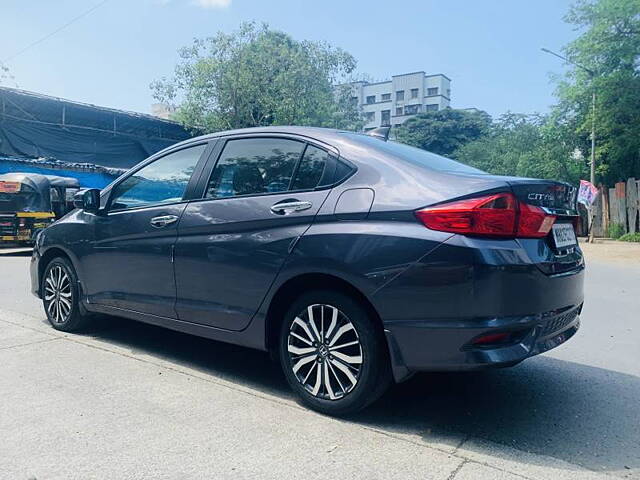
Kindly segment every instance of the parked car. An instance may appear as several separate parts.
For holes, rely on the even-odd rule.
[[[307,406],[328,414],[341,415],[361,409],[379,397],[392,381],[400,382],[419,371],[449,371],[511,366],[565,342],[577,331],[583,300],[584,261],[574,233],[576,188],[561,182],[492,175],[435,154],[373,136],[343,131],[300,127],[272,127],[230,131],[187,140],[152,156],[102,190],[84,190],[75,197],[78,209],[42,232],[37,239],[31,265],[33,292],[42,298],[47,317],[54,328],[67,332],[77,331],[97,312],[120,316],[226,342],[269,351],[279,360],[289,385]]]

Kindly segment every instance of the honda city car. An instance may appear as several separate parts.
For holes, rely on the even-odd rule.
[[[378,398],[392,382],[400,382],[421,371],[456,371],[511,366],[563,343],[577,332],[583,300],[584,261],[573,230],[577,220],[576,188],[562,182],[492,175],[441,156],[388,140],[384,131],[367,134],[308,127],[268,127],[221,132],[184,141],[158,153],[131,169],[103,190],[87,189],[76,194],[76,209],[38,234],[31,262],[32,291],[41,298],[51,326],[67,333],[82,329],[95,313],[124,317],[212,339],[268,351],[279,361],[289,384],[306,406],[327,414],[343,415],[363,408]]]

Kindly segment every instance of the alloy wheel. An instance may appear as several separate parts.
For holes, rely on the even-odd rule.
[[[325,304],[315,304],[309,306],[295,317],[289,329],[287,345],[291,368],[294,375],[307,392],[316,397],[331,400],[340,399],[353,390],[357,384],[364,359],[363,352],[358,333],[353,324],[345,314],[336,307]]]
[[[44,299],[46,303],[46,308],[49,318],[56,323],[63,323],[68,320],[72,310],[72,288],[70,276],[62,265],[55,264],[48,272],[44,284]]]

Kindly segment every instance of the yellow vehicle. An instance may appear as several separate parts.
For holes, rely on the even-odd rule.
[[[65,214],[73,208],[73,194],[79,190],[79,182],[75,178],[25,173],[9,173],[0,175],[0,245],[9,243],[32,244],[37,233]]]

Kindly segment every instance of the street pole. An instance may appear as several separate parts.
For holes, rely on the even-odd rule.
[[[596,100],[595,71],[585,67],[557,53],[545,48],[540,48],[544,52],[553,55],[576,67],[586,71],[589,75],[591,80],[592,96],[592,103],[591,108],[592,112],[591,127],[591,149],[590,172],[590,183],[595,186],[595,139],[596,117]],[[593,243],[593,226],[595,215],[594,209],[590,206],[588,207],[589,233],[589,243]]]
[[[595,129],[596,107],[596,93],[593,76],[592,77],[592,111],[591,134],[591,147],[590,182],[595,186]]]
[[[595,129],[596,107],[596,92],[594,78],[593,74],[591,75],[592,85],[592,111],[591,134],[591,151],[590,174],[590,181],[592,185],[595,185]],[[589,232],[588,243],[594,243],[594,231],[593,226],[595,218],[595,212],[592,206],[589,206],[588,210],[589,220]],[[601,202],[602,204],[602,197]]]

